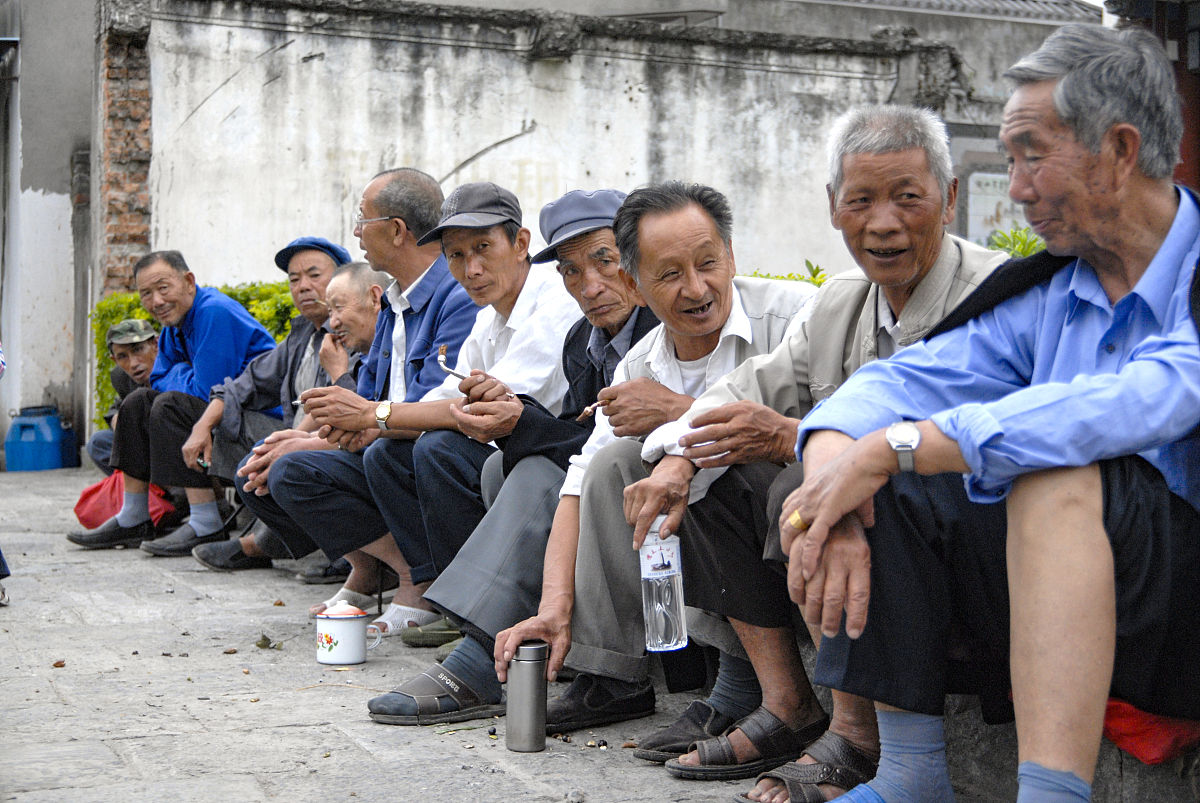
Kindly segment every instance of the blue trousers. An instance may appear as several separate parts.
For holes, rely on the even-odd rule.
[[[86,450],[90,458],[105,475],[111,475],[115,469],[109,465],[113,446],[114,432],[110,429],[102,429],[93,433],[86,445]]]
[[[0,550],[0,580],[10,576],[10,572],[6,562],[4,558],[2,550]]]

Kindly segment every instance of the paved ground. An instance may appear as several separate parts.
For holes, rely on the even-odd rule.
[[[0,610],[0,801],[186,801],[449,800],[498,801],[726,801],[747,782],[705,783],[674,780],[660,768],[634,759],[624,742],[672,721],[693,697],[659,693],[659,713],[651,718],[576,734],[570,744],[549,740],[543,754],[517,754],[505,750],[503,719],[452,726],[414,728],[381,726],[366,718],[365,702],[432,663],[435,652],[386,640],[365,665],[340,671],[317,665],[307,606],[333,592],[332,586],[305,586],[292,579],[297,564],[236,575],[213,573],[189,558],[153,558],[138,550],[84,552],[62,537],[75,524],[71,509],[80,490],[100,476],[92,469],[0,474],[0,546],[15,574],[5,582],[14,604]],[[953,713],[948,727],[952,773],[960,801],[1012,799],[1016,749],[1011,727],[984,727],[973,708]],[[1095,800],[1191,800],[1190,787],[1165,767],[1147,768],[1105,744]],[[585,746],[589,740],[607,740],[608,750]],[[280,650],[255,646],[264,635]]]

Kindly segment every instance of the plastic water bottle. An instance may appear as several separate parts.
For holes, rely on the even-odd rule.
[[[676,534],[663,539],[658,536],[666,515],[660,515],[655,520],[639,552],[646,647],[648,651],[668,651],[683,648],[688,642],[684,609],[680,541]]]

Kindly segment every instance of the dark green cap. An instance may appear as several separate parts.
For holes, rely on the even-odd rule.
[[[125,319],[109,327],[106,336],[106,343],[110,349],[115,344],[130,344],[139,343],[156,337],[157,333],[149,321],[142,319]]]

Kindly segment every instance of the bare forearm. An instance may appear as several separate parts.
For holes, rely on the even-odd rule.
[[[575,566],[579,534],[579,496],[565,496],[560,499],[554,518],[545,553],[542,597],[538,612],[555,609],[569,613],[573,607]]]
[[[388,431],[397,430],[406,430],[417,433],[440,429],[456,429],[456,424],[450,412],[452,400],[438,400],[436,401],[405,403],[393,403],[387,423]]]
[[[213,398],[195,424],[195,428],[201,428],[206,432],[210,432],[215,429],[223,417],[225,406],[223,399],[219,398]]]

